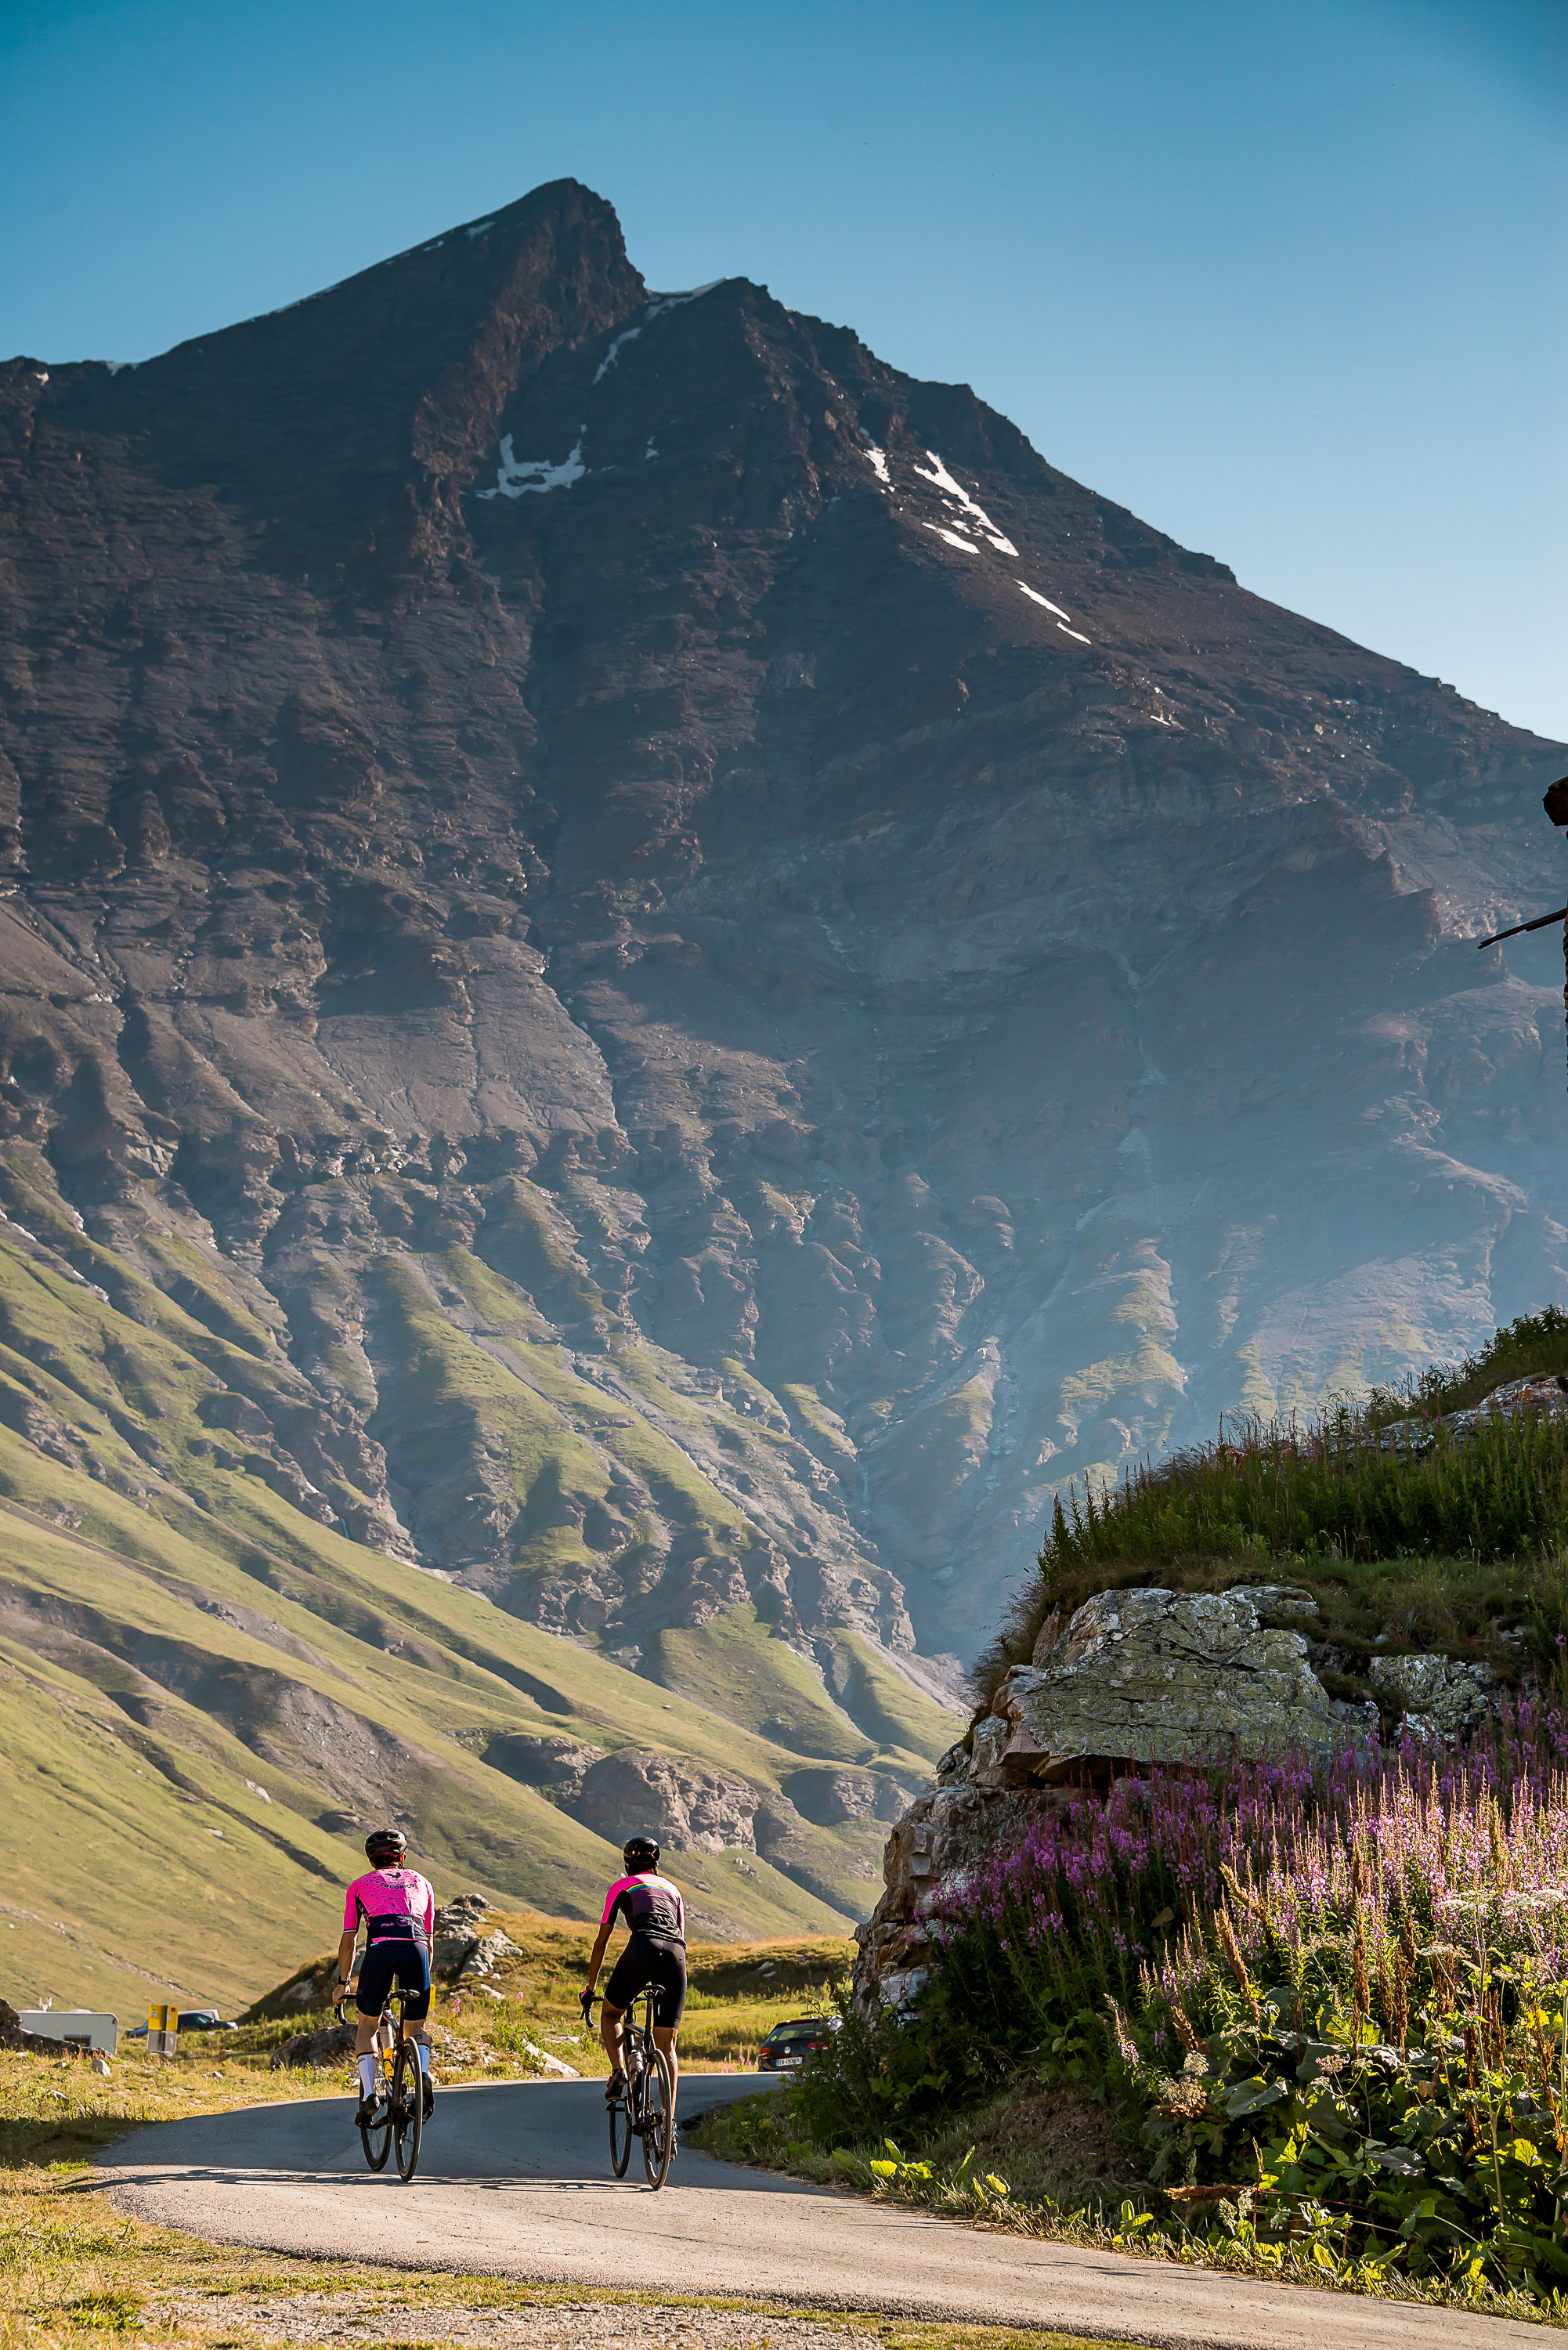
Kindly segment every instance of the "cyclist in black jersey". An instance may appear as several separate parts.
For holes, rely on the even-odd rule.
[[[607,1981],[601,2010],[600,2035],[612,2066],[606,2102],[613,2104],[624,2083],[622,2018],[627,2006],[646,1985],[654,1987],[654,2042],[669,2057],[672,2085],[679,2074],[676,2042],[687,1991],[684,1905],[678,1886],[658,1873],[660,1855],[657,1842],[639,1835],[628,1842],[622,1854],[626,1875],[610,1887],[589,1963],[587,1984],[580,1998],[586,2020],[589,2015],[592,1999],[607,1943],[618,1918],[627,1924],[630,1936]]]

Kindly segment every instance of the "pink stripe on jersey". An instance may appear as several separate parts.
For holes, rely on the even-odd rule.
[[[367,1920],[393,1917],[410,1920],[415,1930],[429,1939],[433,1935],[434,1898],[432,1887],[420,1873],[407,1869],[371,1870],[350,1883],[347,1893],[343,1926],[344,1933],[356,1932],[362,1917]]]
[[[618,1879],[608,1889],[600,1925],[608,1924],[618,1905],[629,1930],[668,1939],[684,1940],[685,1926],[683,1902],[679,1887],[671,1881],[651,1871]]]

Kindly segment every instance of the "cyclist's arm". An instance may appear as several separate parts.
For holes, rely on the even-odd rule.
[[[345,1930],[340,1939],[337,1952],[337,1980],[333,1994],[335,2004],[344,1996],[351,1970],[357,1938],[357,1928],[353,1930]]]
[[[590,1992],[594,1990],[614,1923],[613,1914],[601,1924],[589,1959],[587,1989]]]

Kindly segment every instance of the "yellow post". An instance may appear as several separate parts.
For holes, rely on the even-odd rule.
[[[150,2054],[157,2054],[171,2059],[177,2054],[179,2010],[176,2005],[152,2003],[148,2008],[148,2050]]]

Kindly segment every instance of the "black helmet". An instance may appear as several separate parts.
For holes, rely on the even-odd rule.
[[[628,1841],[623,1849],[623,1864],[628,1873],[632,1874],[657,1868],[660,1858],[660,1849],[657,1842],[646,1835],[637,1835]]]
[[[394,1827],[382,1827],[372,1831],[365,1840],[365,1851],[372,1865],[400,1864],[406,1852],[406,1838],[401,1831]]]

